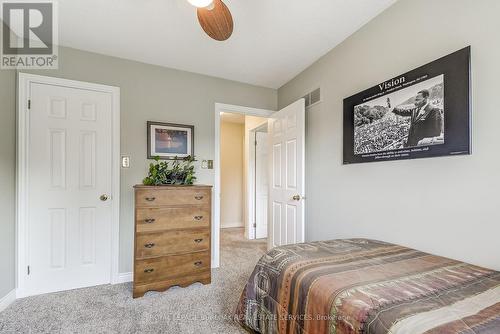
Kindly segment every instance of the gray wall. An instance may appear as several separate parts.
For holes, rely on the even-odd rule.
[[[15,146],[15,102],[16,92],[15,88],[16,78],[15,71],[0,70],[0,218],[0,299],[11,291],[15,285],[15,223],[15,159],[16,155]]]
[[[16,91],[15,87],[16,79],[16,72],[9,70],[0,70],[0,218],[0,299],[10,292],[15,287],[15,223],[15,162],[16,156],[15,137],[16,133],[15,122]],[[0,34],[3,34],[3,21],[0,19]]]
[[[500,258],[498,240],[500,233],[500,189],[498,125],[500,121],[499,98],[500,46],[498,42],[500,2],[496,0],[400,0],[279,90],[278,95],[280,109],[314,88],[321,86],[323,102],[307,112],[307,185],[306,236],[308,240],[353,237],[368,237],[397,243],[500,270]],[[473,141],[474,151],[472,156],[453,157],[342,166],[342,110],[344,98],[459,49],[468,45],[472,45],[473,93]]]
[[[214,102],[220,102],[275,110],[277,105],[277,91],[235,82],[96,54],[68,48],[59,48],[60,70],[32,72],[37,74],[117,86],[121,88],[121,152],[131,156],[131,169],[122,169],[121,178],[120,251],[120,272],[132,272],[133,254],[133,185],[141,182],[146,173],[149,162],[146,158],[146,121],[151,120],[195,125],[195,154],[201,159],[214,159]],[[0,228],[0,298],[14,288],[14,240],[15,124],[15,73],[1,70],[0,75],[1,88],[0,93],[1,117],[0,126],[0,180],[2,187],[0,194],[0,208],[2,215],[2,222]],[[202,183],[213,184],[213,170],[198,170],[198,181]]]

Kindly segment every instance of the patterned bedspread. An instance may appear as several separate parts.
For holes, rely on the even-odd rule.
[[[490,270],[396,245],[365,239],[347,239],[291,245],[272,249],[259,260],[242,294],[235,316],[237,321],[251,332],[268,333],[306,333],[310,334],[329,333],[335,334],[352,333],[375,334],[416,334],[477,333],[500,334],[500,272]]]

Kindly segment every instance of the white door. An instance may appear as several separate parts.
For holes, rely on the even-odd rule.
[[[268,136],[266,132],[255,132],[255,141],[256,145],[255,154],[255,207],[256,229],[255,235],[257,239],[267,238],[268,226],[267,222],[268,218],[268,195],[269,191],[268,178],[269,170],[268,165]]]
[[[300,100],[279,111],[272,115],[268,122],[270,162],[269,206],[270,237],[268,243],[271,247],[304,242],[305,227],[304,214],[305,162],[305,99]]]
[[[26,283],[27,295],[45,293],[110,283],[111,269],[111,211],[112,167],[112,95],[108,93],[31,82],[30,93],[31,107],[29,111],[28,154],[29,167],[28,172],[27,249],[29,272]]]

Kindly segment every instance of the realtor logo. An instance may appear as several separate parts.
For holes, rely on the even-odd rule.
[[[57,38],[56,13],[56,3],[49,1],[34,1],[30,2],[10,1],[2,1],[2,18],[3,22],[1,62],[1,69],[56,69],[58,66],[57,44],[58,44]]]

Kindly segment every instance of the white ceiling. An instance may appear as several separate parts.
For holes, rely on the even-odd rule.
[[[226,42],[218,42],[209,38],[199,26],[195,9],[185,0],[59,0],[59,33],[61,45],[119,57],[272,88],[279,88],[397,0],[223,0],[232,12],[235,25],[233,36]]]

